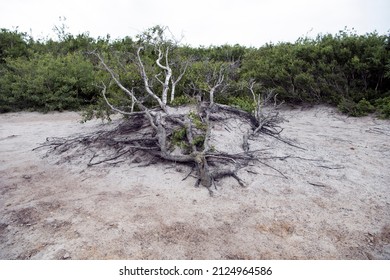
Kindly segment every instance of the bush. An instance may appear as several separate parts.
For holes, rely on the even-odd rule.
[[[363,98],[357,103],[352,100],[348,99],[342,99],[341,101],[338,105],[339,110],[342,112],[355,117],[365,116],[375,111],[375,108],[370,102]]]
[[[187,149],[188,148],[186,142],[185,143],[186,132],[186,128],[179,128],[181,129],[174,130],[172,134],[171,144],[172,142],[173,146],[177,146],[183,149]]]
[[[198,135],[196,136],[195,136],[192,144],[196,146],[197,147],[202,149],[204,146],[205,136],[203,135]]]
[[[249,48],[238,46],[203,47],[197,48],[182,46],[176,48],[179,54],[172,62],[177,65],[186,61],[191,61],[182,81],[176,87],[177,95],[171,106],[179,106],[195,103],[194,99],[183,92],[194,94],[193,89],[203,92],[208,92],[208,83],[214,81],[218,75],[218,69],[224,69],[225,81],[228,85],[223,93],[218,90],[214,102],[232,105],[248,112],[253,112],[255,105],[244,86],[253,78],[261,88],[273,88],[280,99],[290,103],[326,103],[338,106],[341,111],[353,116],[364,116],[374,111],[373,103],[380,117],[389,118],[390,70],[389,36],[372,33],[359,35],[346,29],[334,35],[328,34],[320,35],[315,38],[300,38],[294,43],[267,44],[259,48]],[[101,99],[100,90],[93,84],[109,83],[110,79],[109,74],[98,69],[99,61],[95,56],[85,56],[91,50],[97,50],[105,59],[108,65],[118,65],[113,69],[126,88],[135,88],[143,97],[145,106],[153,106],[157,105],[154,99],[148,97],[134,59],[129,53],[134,53],[137,45],[130,37],[119,40],[111,41],[109,37],[93,39],[86,33],[75,36],[65,33],[59,33],[59,41],[35,41],[23,32],[0,29],[0,112],[24,110],[79,110],[91,105],[85,119],[95,116],[109,117],[110,111]],[[161,70],[154,62],[153,47],[147,46],[142,54],[148,76],[155,77]],[[125,107],[130,105],[122,98],[123,94],[117,87],[111,86],[107,96],[114,106]],[[159,83],[155,80],[157,92],[161,90]],[[236,61],[233,68],[229,66],[232,61]],[[178,75],[178,67],[173,74]]]
[[[228,102],[229,105],[238,107],[243,110],[249,113],[253,112],[255,110],[255,106],[254,101],[247,97],[229,97]]]
[[[254,79],[265,88],[273,88],[280,98],[290,103],[316,103],[321,102],[333,104],[338,104],[342,111],[354,115],[366,115],[374,109],[365,101],[359,102],[364,98],[373,103],[375,99],[385,97],[385,93],[389,91],[390,81],[390,66],[389,35],[379,35],[375,32],[362,35],[358,35],[352,31],[344,30],[335,35],[328,34],[320,35],[315,39],[307,38],[300,38],[294,43],[288,43],[268,44],[257,49],[250,49],[245,53],[241,63],[240,74],[243,79]]]
[[[381,98],[376,100],[375,105],[380,117],[383,118],[390,118],[390,96],[383,98]]]
[[[189,114],[189,117],[197,129],[205,131],[207,130],[207,125],[204,123],[203,123],[201,119],[195,112],[191,111]]]
[[[364,98],[358,102],[356,106],[356,111],[362,116],[367,115],[374,112],[375,111],[375,107],[368,101]]]
[[[172,103],[170,104],[173,106],[179,106],[186,105],[194,103],[194,100],[188,96],[186,95],[182,95],[180,96],[176,96]]]
[[[79,110],[81,106],[89,105],[96,96],[97,89],[94,85],[96,78],[96,72],[92,64],[81,55],[76,53],[63,56],[54,56],[50,54],[36,54],[31,58],[20,57],[16,59],[6,59],[7,65],[1,69],[2,75],[0,75],[0,111],[37,110],[46,112],[56,110]]]

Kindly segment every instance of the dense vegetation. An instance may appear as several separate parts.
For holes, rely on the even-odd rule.
[[[207,87],[204,77],[211,77],[220,69],[224,69],[226,78],[224,87],[219,89],[215,97],[217,102],[235,105],[249,111],[254,108],[253,99],[248,87],[250,81],[256,81],[254,89],[258,94],[273,89],[278,99],[295,104],[308,103],[312,104],[323,103],[337,106],[341,111],[354,116],[359,116],[374,112],[385,118],[390,118],[390,36],[373,33],[360,35],[344,30],[335,35],[328,34],[320,35],[315,38],[300,38],[294,43],[267,44],[259,48],[252,48],[236,45],[202,47],[176,46],[175,56],[171,58],[173,68],[179,73],[184,61],[189,63],[185,75],[176,88],[176,95],[171,105],[178,105],[189,102],[193,102],[194,96]],[[135,52],[143,36],[113,40],[108,37],[95,39],[86,34],[73,35],[59,32],[59,40],[35,40],[16,30],[0,29],[0,112],[28,110],[50,111],[55,110],[86,110],[91,117],[93,112],[109,111],[101,95],[101,82],[109,83],[111,77],[102,69],[99,61],[92,51],[99,53],[111,64],[125,86],[142,91],[142,79],[135,63]],[[147,71],[152,76],[158,69],[154,62],[155,54],[153,48],[143,48],[142,57],[148,66]],[[114,86],[107,98],[115,105],[126,105],[127,100],[124,100]]]

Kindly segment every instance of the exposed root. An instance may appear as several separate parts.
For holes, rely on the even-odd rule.
[[[265,160],[263,152],[267,149],[251,151],[248,143],[249,137],[255,138],[258,133],[264,133],[295,147],[297,146],[284,140],[279,135],[280,131],[275,130],[274,122],[263,122],[260,127],[256,119],[248,113],[225,105],[214,104],[211,108],[210,104],[202,104],[197,112],[187,110],[182,113],[170,114],[162,110],[149,110],[144,108],[148,113],[135,113],[126,117],[119,125],[112,129],[98,131],[93,133],[64,138],[50,138],[36,149],[47,149],[47,154],[56,153],[64,161],[71,161],[89,153],[90,157],[86,164],[88,167],[103,164],[117,164],[123,162],[145,164],[149,165],[152,161],[173,162],[192,166],[191,172],[182,180],[187,179],[195,170],[197,179],[196,186],[203,185],[212,194],[211,187],[215,186],[215,181],[223,177],[233,177],[241,187],[246,187],[245,182],[237,175],[238,171],[252,162],[257,161],[287,178],[283,173],[264,161]],[[212,142],[220,139],[212,139],[212,125],[233,117],[238,118],[245,123],[249,122],[251,129],[243,137],[243,153],[235,153],[219,152],[212,149]]]

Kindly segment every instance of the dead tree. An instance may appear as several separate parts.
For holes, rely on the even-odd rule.
[[[177,76],[174,73],[169,56],[178,43],[178,41],[174,38],[169,39],[165,38],[164,34],[167,28],[165,27],[156,26],[141,35],[140,41],[142,45],[138,49],[136,55],[137,59],[136,60],[138,66],[147,92],[158,102],[160,107],[165,107],[168,102],[168,97],[170,93],[170,102],[173,102],[175,97],[175,90],[177,85],[183,77],[188,67],[188,62],[182,62],[181,65],[175,65],[179,72]],[[156,64],[161,71],[161,72],[153,77],[162,85],[161,99],[154,93],[150,84],[149,78],[146,72],[144,62],[143,62],[140,54],[143,49],[145,44],[153,47],[155,52],[157,52]]]
[[[213,106],[214,104],[214,97],[216,92],[218,88],[222,87],[223,85],[224,79],[225,81],[224,69],[222,66],[219,70],[215,69],[214,70],[212,74],[208,75],[207,80],[208,90],[210,102],[210,106]]]
[[[215,102],[215,98],[216,94],[221,94],[225,92],[228,88],[229,84],[230,75],[236,71],[238,64],[234,61],[227,63],[226,62],[221,64],[219,62],[215,65],[211,65],[210,61],[206,61],[203,66],[206,68],[204,72],[204,80],[200,82],[201,86],[193,84],[192,87],[195,91],[203,92],[208,96],[211,108]]]
[[[273,128],[273,132],[276,134],[280,134],[281,131],[274,130],[281,121],[282,121],[277,110],[284,102],[278,104],[277,100],[277,96],[273,89],[266,89],[262,94],[260,93],[256,94],[255,89],[256,82],[253,79],[249,81],[247,88],[250,92],[253,98],[254,110],[253,114],[257,122],[257,127],[252,134],[254,135],[260,131],[264,126],[268,126],[268,128]],[[266,106],[268,106],[268,111],[266,107]],[[273,101],[273,103],[270,102]]]
[[[225,105],[214,103],[214,95],[218,88],[220,91],[225,79],[225,69],[214,69],[212,76],[207,80],[208,86],[209,101],[200,101],[194,112],[190,110],[179,113],[167,104],[170,83],[172,97],[176,85],[184,75],[186,66],[177,78],[173,79],[169,58],[169,47],[163,49],[158,46],[156,63],[163,73],[158,79],[162,86],[162,93],[158,95],[150,82],[141,55],[142,47],[138,47],[136,55],[141,76],[145,91],[158,105],[157,109],[146,106],[135,90],[126,88],[122,83],[118,76],[99,53],[95,53],[103,68],[110,74],[112,81],[133,103],[138,110],[128,112],[111,104],[106,94],[110,89],[110,85],[102,84],[102,96],[107,104],[113,111],[127,116],[117,128],[109,131],[102,131],[92,134],[62,139],[58,138],[49,140],[40,147],[48,147],[50,151],[56,151],[61,154],[69,150],[83,147],[94,152],[88,162],[88,166],[104,163],[116,163],[127,155],[142,154],[143,160],[154,158],[167,162],[190,165],[196,172],[196,186],[203,185],[212,194],[211,188],[217,179],[227,176],[235,178],[241,187],[246,185],[237,175],[238,171],[252,161],[258,161],[260,157],[257,151],[251,151],[248,142],[249,137],[254,137],[261,131],[275,136],[280,133],[275,127],[277,119],[263,114],[260,107],[263,103],[258,101],[257,112],[253,114]],[[215,151],[211,143],[213,123],[221,121],[227,113],[241,119],[250,124],[251,132],[243,136],[243,153],[234,153]],[[255,99],[261,97],[254,94],[253,85],[249,87]],[[104,153],[103,157],[99,155],[102,150],[110,150]]]

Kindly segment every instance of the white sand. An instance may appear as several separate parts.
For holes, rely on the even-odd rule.
[[[284,137],[295,140],[304,150],[294,148],[269,137],[260,137],[256,142],[250,141],[251,149],[271,149],[263,157],[290,156],[284,160],[277,159],[264,161],[282,172],[287,178],[259,162],[238,172],[247,184],[248,188],[241,188],[233,178],[219,180],[215,197],[211,197],[205,188],[194,188],[195,179],[191,177],[182,181],[190,169],[172,164],[164,166],[160,164],[143,167],[125,164],[116,167],[98,166],[87,168],[83,158],[79,164],[55,164],[59,158],[52,157],[42,158],[44,153],[31,150],[50,136],[61,137],[104,127],[99,120],[81,124],[77,113],[13,113],[0,115],[0,259],[245,259],[390,259],[390,122],[369,117],[359,118],[348,118],[337,113],[332,109],[321,106],[309,109],[284,110],[280,113],[289,121],[282,124]],[[217,125],[213,139],[219,139],[216,148],[232,151],[238,148],[242,137],[233,132],[246,127],[235,120]]]

